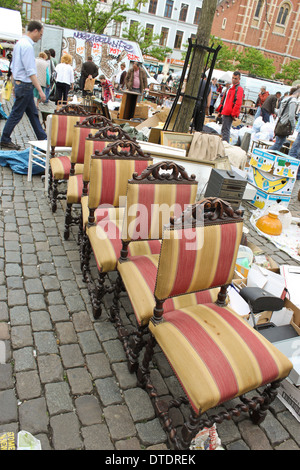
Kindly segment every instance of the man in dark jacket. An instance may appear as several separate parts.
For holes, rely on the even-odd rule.
[[[279,104],[279,100],[281,96],[281,92],[278,92],[274,95],[269,95],[267,99],[265,101],[261,108],[262,116],[262,118],[265,123],[270,121],[270,117],[271,115],[275,115],[275,109],[278,108]]]
[[[89,56],[88,58],[87,56],[87,61],[83,63],[81,71],[80,84],[80,88],[83,92],[83,95],[85,95],[84,86],[85,86],[85,82],[87,78],[96,78],[98,74],[98,68],[94,62],[91,56]]]

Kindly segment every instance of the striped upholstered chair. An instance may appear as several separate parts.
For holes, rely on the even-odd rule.
[[[156,303],[149,325],[150,335],[142,362],[138,370],[138,378],[149,393],[153,400],[156,411],[165,424],[171,440],[177,449],[189,448],[191,440],[202,427],[208,427],[239,415],[242,410],[248,412],[255,425],[263,421],[270,403],[274,400],[279,382],[289,374],[292,365],[288,359],[240,316],[226,305],[226,287],[232,280],[235,262],[242,233],[243,222],[238,211],[234,212],[229,205],[218,199],[208,198],[197,203],[188,209],[181,218],[174,220],[165,227],[154,289]],[[158,343],[183,388],[184,396],[163,404],[151,380],[149,365],[154,353],[154,347]],[[217,302],[177,307],[170,311],[164,311],[167,299],[211,288],[216,286],[221,286]],[[177,407],[184,403],[190,405],[191,411],[190,417],[183,427],[180,437],[168,416],[169,406]],[[137,258],[122,263],[122,278],[128,292],[135,289],[136,279],[139,275]],[[216,415],[205,416],[205,412],[237,397],[243,402]],[[259,396],[251,399],[244,394],[266,385]],[[126,265],[135,261],[136,271],[135,276],[126,271]]]
[[[83,111],[82,114],[68,114],[64,113],[52,115],[51,136],[51,143],[50,164],[49,175],[48,194],[50,201],[52,212],[56,212],[57,206],[57,200],[60,199],[65,198],[65,192],[58,190],[58,181],[68,180],[71,169],[71,160],[70,155],[55,155],[55,147],[68,147],[72,149],[74,132],[74,127],[78,122],[82,122],[87,116],[87,113]],[[75,173],[83,173],[83,164],[79,164],[74,167]]]
[[[104,147],[102,151],[92,155],[90,160],[89,185],[87,200],[88,216],[88,222],[85,229],[81,251],[83,279],[87,282],[92,304],[94,317],[98,318],[101,314],[101,300],[107,290],[104,284],[107,273],[115,270],[121,247],[120,231],[122,224],[128,181],[136,171],[140,173],[152,163],[150,156],[143,153],[138,144],[128,140],[119,140]],[[160,244],[155,241],[154,243],[141,243],[135,247],[139,253],[144,253],[144,248],[147,244],[147,252],[159,252]],[[93,251],[99,274],[97,282],[92,278],[90,270],[90,260],[91,250]]]
[[[81,123],[75,124],[72,149],[70,160],[71,164],[70,174],[68,180],[66,202],[65,225],[64,238],[69,239],[70,225],[79,224],[82,226],[81,221],[81,217],[73,217],[72,212],[72,205],[81,203],[82,194],[86,195],[88,191],[89,168],[91,155],[96,152],[100,152],[111,142],[117,141],[122,138],[129,138],[129,135],[118,126],[113,125],[112,123],[102,116],[93,116],[86,119]],[[83,165],[82,172],[76,173],[75,168]],[[82,231],[80,229],[79,240],[80,240]]]

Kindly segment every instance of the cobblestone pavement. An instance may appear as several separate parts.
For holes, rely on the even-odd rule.
[[[35,176],[30,184],[26,176],[15,174],[8,168],[0,168],[0,340],[6,344],[6,363],[0,364],[0,431],[28,430],[41,441],[43,449],[64,450],[80,449],[123,450],[149,449],[168,450],[167,436],[154,413],[153,408],[146,392],[137,386],[136,376],[128,373],[124,353],[113,326],[104,312],[100,320],[93,320],[87,286],[82,282],[76,238],[77,228],[73,227],[69,241],[63,239],[64,219],[64,203],[59,205],[57,212],[53,215],[43,189],[41,177]],[[253,426],[246,415],[216,426],[223,446],[226,450],[300,450],[300,425],[277,398],[261,426]],[[157,348],[153,376],[160,395],[166,396],[178,389],[178,385],[167,362]],[[278,262],[296,264],[286,253],[276,251],[274,246],[255,232],[249,224],[249,208],[246,204],[246,224],[249,228],[249,239],[260,246]],[[15,140],[24,147],[27,140],[33,137],[26,117],[16,130]],[[297,200],[298,181],[290,208],[299,215],[300,204]],[[125,294],[122,298],[122,308],[128,315],[133,311]],[[180,426],[185,410],[176,410],[173,417],[175,423]],[[111,299],[105,298],[108,306]],[[4,122],[0,121],[0,132]]]

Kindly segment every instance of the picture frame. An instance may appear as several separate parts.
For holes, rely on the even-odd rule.
[[[193,134],[184,133],[180,133],[169,131],[161,131],[161,144],[166,146],[173,147],[179,149],[185,150],[187,156],[193,138]]]

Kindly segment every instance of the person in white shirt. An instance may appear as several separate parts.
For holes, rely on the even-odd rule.
[[[73,69],[71,65],[73,60],[71,54],[63,54],[61,59],[61,63],[57,65],[55,69],[57,74],[56,81],[56,103],[61,100],[67,102],[67,97],[70,89],[73,89],[74,79],[74,74]]]

